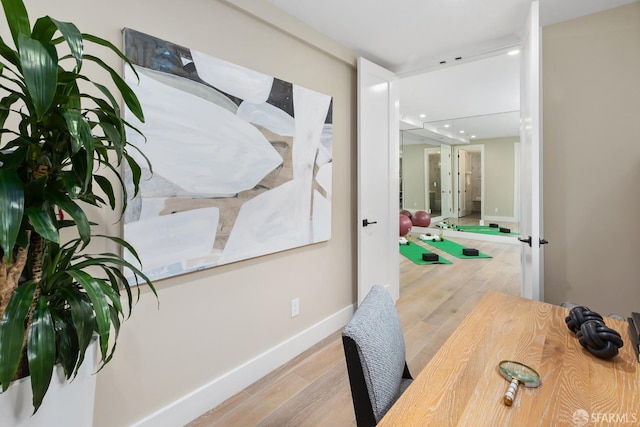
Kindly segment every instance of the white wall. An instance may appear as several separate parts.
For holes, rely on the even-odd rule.
[[[500,217],[511,218],[515,217],[514,206],[515,167],[514,158],[514,144],[519,141],[519,136],[507,137],[475,140],[471,145],[480,144],[484,145],[485,167],[485,182],[484,184],[485,192],[482,209],[485,216],[490,217]]]
[[[56,1],[26,0],[32,21],[46,13],[61,21],[73,21],[83,31],[103,37],[122,47],[121,28],[129,27],[297,84],[333,96],[334,141],[332,239],[327,242],[156,282],[161,306],[145,288],[131,318],[124,322],[114,360],[99,373],[95,421],[97,427],[130,426],[146,418],[146,425],[180,425],[244,387],[246,382],[261,375],[291,357],[319,339],[340,328],[349,317],[355,299],[355,132],[355,73],[349,52],[333,44],[299,23],[290,21],[264,1],[235,1],[236,6],[224,1],[206,0],[157,1],[153,0],[114,0]],[[101,224],[97,232],[121,233],[115,217],[98,213]],[[339,59],[309,45],[304,39],[320,41],[326,47],[335,47]],[[300,316],[290,318],[290,299],[300,297]],[[290,29],[290,35],[264,21],[274,20]],[[265,20],[256,18],[242,11],[244,7],[254,8]],[[109,63],[119,71],[122,67],[117,58],[109,58]]]

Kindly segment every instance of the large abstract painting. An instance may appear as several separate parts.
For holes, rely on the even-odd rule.
[[[134,88],[144,110],[145,122],[141,123],[129,112],[125,117],[140,133],[128,129],[127,138],[151,160],[153,172],[142,169],[143,177],[138,197],[128,202],[124,222],[124,237],[138,252],[145,274],[155,280],[328,240],[331,236],[332,140],[332,100],[329,96],[130,29],[124,29],[125,53],[134,65],[138,76],[126,67],[125,80]],[[139,171],[125,170],[129,186],[131,174]],[[131,253],[124,256],[132,261]],[[139,154],[137,160],[145,162]]]

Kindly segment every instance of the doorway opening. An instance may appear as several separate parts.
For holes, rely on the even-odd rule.
[[[485,171],[484,164],[484,145],[470,145],[462,147],[459,146],[455,147],[455,153],[454,157],[457,161],[454,172],[454,186],[457,196],[454,200],[456,216],[458,225],[471,221],[474,224],[483,225],[484,219],[483,211],[484,181],[485,183],[484,175]]]
[[[423,159],[425,175],[424,189],[425,193],[425,203],[426,211],[433,217],[438,217],[442,215],[442,172],[441,151],[439,147],[424,148],[424,155]]]

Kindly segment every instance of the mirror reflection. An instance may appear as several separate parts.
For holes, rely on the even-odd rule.
[[[433,224],[447,222],[456,225],[486,225],[494,222],[517,233],[519,218],[518,208],[519,204],[519,110],[503,113],[425,123],[422,128],[401,130],[401,196],[400,207],[411,212],[423,210],[431,214]]]

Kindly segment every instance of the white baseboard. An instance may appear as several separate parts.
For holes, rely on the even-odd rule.
[[[133,424],[134,427],[173,427],[177,425],[184,425],[218,405],[277,368],[344,326],[352,316],[356,305],[350,305],[283,342],[219,377]]]
[[[514,217],[504,216],[486,216],[486,214],[483,218],[485,222],[486,223],[490,221],[495,222],[518,222],[518,219]]]

